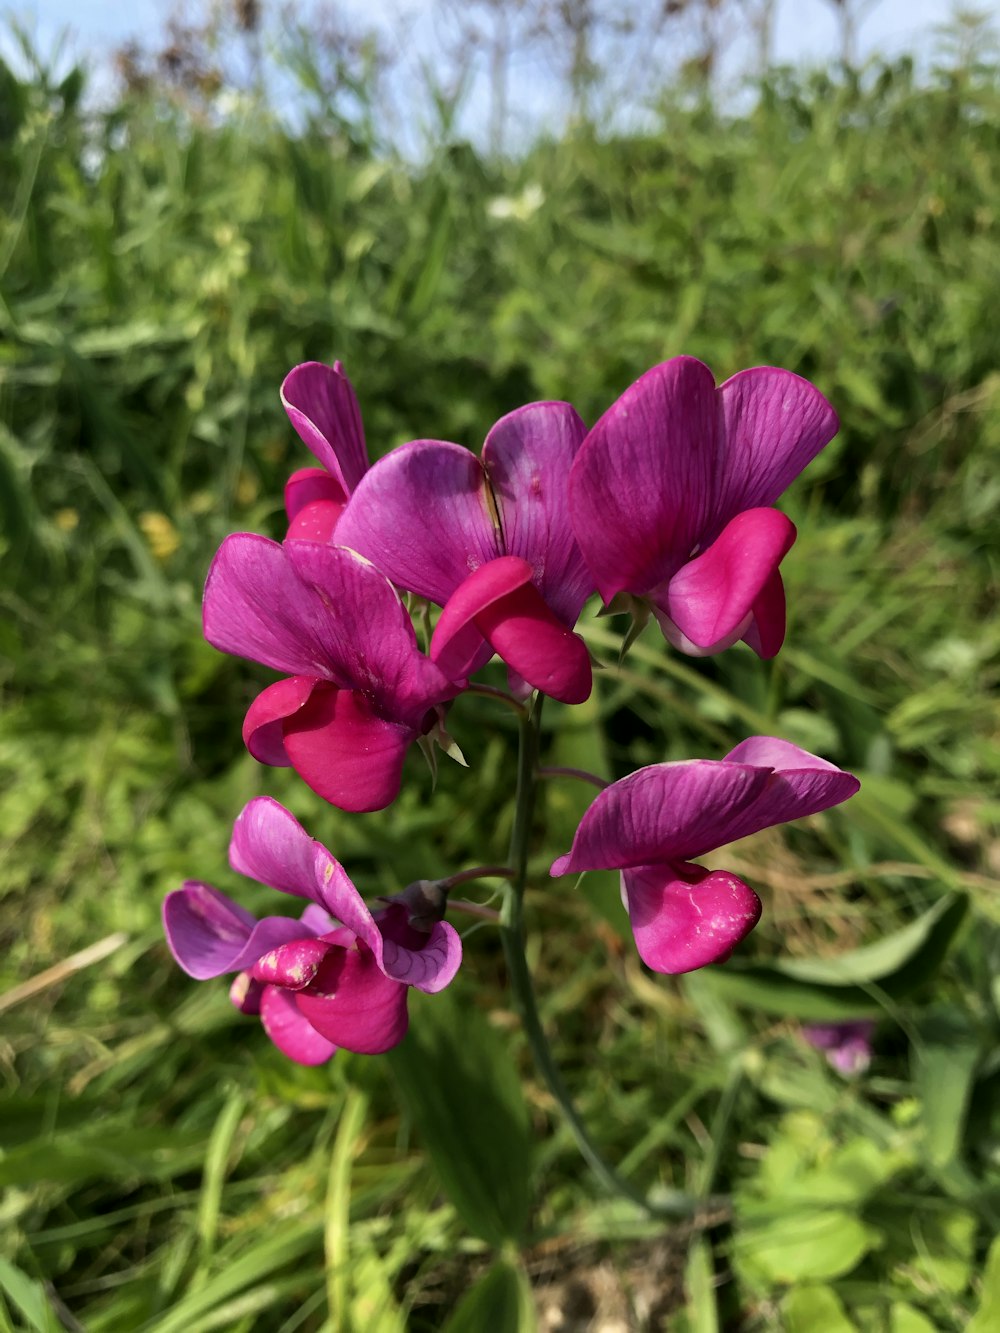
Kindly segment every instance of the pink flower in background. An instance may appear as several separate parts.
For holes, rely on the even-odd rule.
[[[423,439],[400,446],[374,465],[358,485],[338,525],[336,540],[369,558],[393,583],[444,607],[432,644],[432,655],[453,678],[468,677],[496,652],[508,665],[516,689],[525,683],[567,703],[582,702],[591,692],[591,668],[585,644],[572,631],[584,602],[594,587],[569,523],[566,488],[572,462],[586,430],[575,410],[566,403],[546,402],[527,405],[501,419],[488,433],[481,461],[458,444]]]
[[[655,971],[677,975],[724,959],[758,922],[762,905],[752,889],[730,871],[707,871],[691,859],[765,828],[824,810],[849,798],[861,785],[855,777],[783,740],[756,736],[741,743],[721,761],[697,760],[648,766],[609,786],[596,798],[581,821],[569,853],[557,859],[550,870],[553,876],[595,869],[621,869],[623,893],[640,957]]]
[[[304,1064],[320,1064],[340,1048],[362,1053],[380,1053],[399,1043],[406,1032],[408,986],[433,994],[450,984],[461,962],[461,943],[453,927],[436,921],[427,933],[413,929],[405,905],[395,902],[373,916],[336,858],[307,834],[289,812],[270,798],[256,798],[246,806],[236,821],[230,846],[230,863],[236,871],[282,892],[310,900],[301,918],[269,917],[259,920],[210,885],[192,881],[167,896],[162,913],[169,947],[179,965],[196,980],[237,972],[230,998],[244,1012],[258,1013],[270,1038],[290,1058]]]
[[[410,744],[431,727],[437,706],[453,698],[461,689],[419,650],[411,621],[389,581],[363,558],[342,547],[300,540],[279,544],[254,534],[234,534],[224,541],[208,574],[202,617],[206,639],[216,647],[284,672],[287,677],[266,688],[249,708],[242,733],[248,749],[261,763],[294,767],[312,789],[336,807],[353,812],[378,810],[390,804],[399,792],[404,758]]]
[[[285,505],[289,520],[288,538],[329,542],[348,499],[369,466],[360,409],[351,383],[338,360],[333,367],[317,362],[305,362],[292,369],[281,384],[281,399],[293,427],[323,466],[300,469],[291,476],[285,488]]]
[[[824,1052],[831,1067],[844,1076],[851,1077],[863,1073],[871,1063],[872,1053],[872,1037],[877,1024],[872,1020],[846,1020],[828,1024],[809,1025],[802,1027],[802,1034],[807,1042],[816,1049]]]
[[[761,658],[771,658],[780,650],[785,628],[785,598],[778,566],[797,535],[791,521],[772,506],[789,484],[835,435],[839,421],[827,400],[808,381],[781,369],[762,367],[743,371],[716,388],[711,370],[693,357],[678,356],[649,370],[606,411],[581,445],[572,468],[569,491],[573,530],[605,603],[626,592],[647,599],[668,641],[693,656],[716,653],[743,638]]]

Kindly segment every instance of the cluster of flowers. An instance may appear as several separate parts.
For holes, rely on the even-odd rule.
[[[204,593],[204,632],[210,644],[282,673],[250,706],[242,731],[247,748],[263,764],[290,766],[325,800],[347,812],[382,810],[399,794],[405,755],[413,742],[450,748],[445,710],[494,655],[506,664],[510,692],[519,701],[538,691],[570,705],[585,701],[592,690],[592,659],[574,627],[585,603],[596,591],[611,611],[630,611],[637,626],[653,615],[671,646],[691,655],[715,654],[742,640],[763,659],[776,655],[785,635],[785,601],[779,566],[795,539],[795,527],[773,503],[838,429],[833,408],[810,383],[779,368],[748,369],[718,387],[706,365],[680,356],[648,370],[589,430],[566,402],[531,403],[502,418],[488,433],[480,458],[456,444],[424,439],[404,444],[370,467],[356,396],[340,365],[300,364],[284,380],[281,398],[293,426],[322,466],[297,471],[286,484],[287,536],[281,544],[253,534],[230,535],[215,557]],[[271,887],[310,900],[301,918],[255,918],[212,887],[192,881],[167,897],[164,911],[168,942],[180,966],[197,979],[235,972],[233,1003],[259,1016],[273,1041],[294,1060],[317,1064],[338,1049],[384,1052],[405,1035],[408,986],[434,993],[453,980],[462,946],[450,924],[426,917],[426,892],[415,885],[372,914],[336,859],[273,800],[252,800],[236,822],[229,855],[233,868]],[[723,960],[756,924],[762,908],[754,891],[731,872],[705,870],[692,859],[753,832],[834,806],[858,789],[856,778],[783,740],[754,736],[723,757],[644,767],[603,790],[583,818],[569,852],[553,862],[552,875],[618,868],[639,955],[656,972],[679,973]],[[401,590],[440,608],[426,654],[421,650]]]

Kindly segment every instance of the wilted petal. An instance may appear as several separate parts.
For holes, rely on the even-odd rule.
[[[561,402],[540,402],[527,405],[503,417],[490,431],[483,449],[483,461],[500,511],[505,553],[525,559],[532,568],[533,582],[556,615],[572,628],[587,597],[595,586],[573,533],[569,515],[568,492],[570,470],[587,428],[571,405]]]
[[[654,971],[671,975],[684,973],[726,959],[734,948],[758,923],[762,906],[756,894],[738,877],[726,871],[710,872],[694,865],[666,866],[644,866],[622,872],[630,920],[640,958]]]
[[[572,524],[579,545],[605,603],[622,590],[642,594],[671,579],[701,537],[713,502],[713,486],[722,445],[722,415],[712,372],[692,357],[677,357],[648,371],[602,416],[581,445],[571,470],[569,493]]]
[[[290,812],[271,797],[258,797],[249,802],[236,819],[229,849],[229,862],[235,871],[279,891],[300,897],[315,898],[315,850],[319,845],[302,827]]]
[[[534,687],[566,703],[580,703],[589,696],[592,682],[589,656],[583,641],[555,616],[531,581],[532,571],[526,561],[510,556],[493,560],[465,580],[446,604],[432,638],[431,657],[449,675],[468,670],[470,654],[483,637],[507,664]]]
[[[370,950],[361,945],[352,949],[331,951],[308,991],[295,993],[299,1011],[319,1033],[338,1046],[359,1053],[373,1054],[385,1052],[403,1039],[407,1030],[407,986],[384,976]]]
[[[251,967],[251,974],[255,981],[296,991],[302,989],[314,979],[331,948],[331,944],[316,938],[300,938],[289,941],[262,955]]]
[[[721,467],[711,526],[715,532],[740,510],[772,505],[788,486],[834,436],[839,428],[838,417],[825,397],[807,381],[788,371],[771,367],[756,367],[736,374],[719,388],[725,424],[724,460]]]
[[[712,652],[730,646],[742,632],[755,604],[769,585],[781,561],[795,540],[795,527],[785,515],[774,509],[752,509],[736,515],[708,549],[688,563],[670,580],[664,597],[656,599],[683,635],[703,651]]]
[[[284,723],[284,742],[289,761],[306,783],[325,800],[348,812],[367,812],[382,809],[391,804],[400,790],[405,753],[416,734],[414,729],[378,716],[365,696],[358,691],[323,686],[315,689],[306,705]]]
[[[249,969],[261,955],[301,934],[301,924],[289,918],[268,917],[259,921],[222,893],[203,883],[188,881],[179,889],[168,894],[163,904],[163,922],[169,948],[177,962],[186,973],[199,980]]]
[[[367,469],[367,455],[360,410],[351,384],[338,360],[332,368],[322,363],[310,362],[299,365],[289,372],[281,386],[281,399],[290,420],[303,441],[341,486],[344,499],[350,495]]]
[[[373,466],[352,496],[337,528],[337,541],[366,557],[397,585],[443,606],[458,585],[481,565],[503,554],[499,529],[493,522],[484,467],[474,455],[457,444],[419,439],[393,450]]]
[[[244,1014],[255,1016],[259,1015],[264,987],[253,979],[248,971],[244,971],[237,974],[230,987],[229,996],[231,1003]]]
[[[309,1066],[324,1063],[336,1052],[337,1047],[316,1031],[300,1012],[293,994],[273,986],[266,986],[261,999],[260,1014],[264,1030],[277,1048],[285,1055],[297,1063]]]
[[[743,811],[752,805],[764,788],[771,770],[727,761],[694,760],[648,766],[612,784],[597,796],[581,820],[570,853],[557,859],[550,870],[553,876],[592,869],[613,869],[669,861],[686,861],[732,839],[726,833]]]
[[[420,932],[408,924],[408,908],[395,905],[379,916],[379,926],[383,936],[381,958],[383,970],[393,979],[415,987],[427,993],[436,993],[451,983],[462,961],[462,947],[460,937],[451,925],[443,921],[436,922],[428,933]]]
[[[261,763],[272,766],[288,766],[290,762],[284,748],[283,721],[304,705],[318,683],[314,677],[292,676],[276,682],[262,691],[250,706],[244,720],[242,731],[243,740],[251,755]]]

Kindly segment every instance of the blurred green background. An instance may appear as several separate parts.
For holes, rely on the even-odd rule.
[[[0,1321],[15,1329],[104,1331],[506,1329],[865,1330],[899,1333],[1000,1327],[1000,1141],[1000,785],[997,584],[1000,525],[1000,64],[961,29],[919,75],[910,60],[808,73],[772,70],[739,107],[715,95],[704,61],[684,67],[637,128],[613,130],[581,100],[571,124],[510,154],[473,146],[456,133],[456,103],[430,75],[410,92],[424,130],[419,152],[393,147],[378,116],[383,73],[365,42],[316,51],[290,23],[276,49],[296,112],[226,77],[224,32],[176,58],[126,52],[115,95],[88,101],[85,74],[31,50],[0,66],[0,602],[2,917],[0,968]],[[745,842],[715,858],[750,879],[766,901],[763,924],[730,965],[676,981],[641,968],[610,877],[550,882],[547,863],[567,846],[589,793],[553,782],[543,795],[528,902],[532,960],[556,1056],[599,1143],[635,1185],[715,1197],[691,1222],[662,1225],[600,1192],[528,1062],[490,927],[473,930],[453,993],[414,1004],[411,1039],[389,1059],[342,1055],[320,1070],[291,1066],[228,1004],[225,982],[194,984],[175,968],[160,937],[159,903],[184,877],[207,879],[260,911],[272,897],[227,869],[230,822],[252,794],[277,794],[339,856],[367,896],[503,856],[511,819],[515,729],[501,708],[467,697],[450,719],[472,772],[448,765],[436,786],[413,759],[400,801],[380,816],[344,816],[242,751],[239,723],[267,673],[216,653],[200,640],[199,592],[214,549],[234,529],[282,534],[282,481],[310,459],[281,412],[277,385],[298,360],[341,358],[359,393],[372,455],[423,435],[478,445],[493,419],[530,399],[568,398],[590,422],[650,364],[683,351],[704,358],[719,376],[769,362],[811,377],[841,412],[842,433],[785,498],[801,537],[785,563],[791,618],[786,649],[770,664],[739,648],[707,662],[680,658],[650,631],[616,671],[617,623],[584,615],[585,634],[607,667],[588,706],[548,710],[548,760],[615,775],[664,758],[719,757],[748,733],[783,735],[861,774],[863,792],[843,809]],[[871,1068],[845,1080],[801,1039],[802,1021],[878,1017]]]

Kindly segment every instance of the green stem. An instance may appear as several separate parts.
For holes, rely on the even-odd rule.
[[[581,1153],[596,1176],[608,1190],[631,1201],[644,1212],[655,1217],[691,1216],[711,1203],[673,1190],[654,1203],[647,1199],[616,1171],[599,1152],[574,1104],[556,1063],[544,1032],[525,950],[524,895],[526,886],[532,821],[538,778],[539,723],[544,697],[540,693],[521,719],[515,811],[509,857],[513,871],[500,916],[500,930],[513,997],[539,1073],[562,1112]]]

